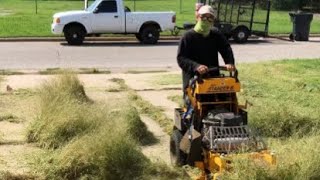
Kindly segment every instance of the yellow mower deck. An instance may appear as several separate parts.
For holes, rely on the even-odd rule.
[[[276,163],[276,158],[274,154],[267,150],[264,151],[241,154],[238,154],[222,155],[218,153],[209,152],[205,155],[206,157],[204,161],[201,161],[195,162],[195,167],[199,168],[202,172],[200,176],[195,179],[196,180],[208,180],[207,175],[205,169],[209,170],[213,174],[212,179],[213,180],[218,180],[222,173],[227,170],[231,169],[231,167],[232,159],[236,156],[242,156],[250,158],[253,160],[257,160],[266,162],[269,165],[275,165]]]

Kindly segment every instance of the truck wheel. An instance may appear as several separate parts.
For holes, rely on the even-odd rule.
[[[249,36],[249,30],[245,27],[239,27],[235,29],[233,33],[233,39],[238,43],[243,43],[247,42],[247,40]]]
[[[141,36],[141,35],[137,33],[138,34],[135,34],[136,39],[140,41],[141,42],[142,41]]]
[[[159,34],[159,29],[155,26],[147,26],[143,28],[140,32],[141,42],[145,44],[156,44],[158,42],[160,33]]]
[[[69,45],[81,45],[83,42],[86,34],[84,29],[80,26],[73,25],[68,27],[67,27],[64,32],[64,34],[65,38]]]
[[[182,166],[186,164],[187,154],[180,150],[180,144],[182,137],[183,137],[181,133],[178,129],[174,129],[170,139],[170,153],[171,163],[174,165],[178,166]]]

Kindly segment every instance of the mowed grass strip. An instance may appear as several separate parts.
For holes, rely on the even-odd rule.
[[[52,16],[54,13],[71,10],[82,10],[85,4],[81,1],[38,1],[38,11],[36,15],[35,1],[27,0],[28,1],[20,0],[2,0],[0,3],[0,37],[31,37],[54,36],[51,31]],[[135,3],[132,0],[124,1],[131,10],[142,11],[173,11],[177,13],[177,26],[182,27],[185,22],[195,22],[194,11],[195,3],[198,2],[194,0],[190,1],[181,1],[181,7],[180,4],[180,0],[155,0],[151,1],[147,0],[140,0]],[[288,33],[292,32],[292,24],[288,12],[284,11],[271,11],[270,16],[270,20],[269,33],[273,34],[282,33]],[[311,33],[320,33],[320,18],[315,16],[311,24]],[[256,21],[264,21],[265,14],[263,10],[256,9]],[[255,29],[263,30],[264,28],[254,24]],[[164,32],[165,35],[170,35],[170,32]]]
[[[97,104],[88,98],[82,84],[75,74],[66,73],[58,76],[54,79],[42,85],[39,90],[39,99],[40,109],[38,116],[31,125],[28,132],[28,140],[37,143],[47,151],[38,156],[33,163],[35,171],[42,174],[45,179],[135,179],[171,179],[173,178],[184,179],[188,177],[181,171],[177,171],[161,163],[153,163],[141,153],[140,146],[147,145],[153,143],[154,137],[147,129],[140,119],[138,111],[127,102],[126,97],[102,104]]]

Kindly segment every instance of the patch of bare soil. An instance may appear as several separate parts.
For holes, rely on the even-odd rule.
[[[158,162],[164,162],[168,164],[170,164],[170,155],[169,148],[170,138],[162,129],[155,121],[145,116],[141,116],[141,120],[145,123],[149,131],[152,132],[155,137],[156,138],[157,138],[159,142],[156,144],[155,144],[148,146],[143,146],[142,148],[142,152],[148,157],[152,160]]]
[[[35,109],[32,103],[26,103],[31,100],[30,98],[22,99],[12,94],[2,94],[0,101],[0,114],[2,117],[2,121],[0,123],[0,172],[10,174],[10,178],[14,178],[29,177],[33,177],[32,170],[29,165],[27,159],[38,151],[42,150],[36,147],[31,144],[27,144],[25,136],[26,134],[26,128],[29,121],[34,117],[31,115]],[[15,117],[13,122],[10,122],[10,118],[8,119],[4,118],[7,113]]]
[[[23,175],[27,175],[33,172],[31,168],[30,170],[30,166],[26,160],[26,157],[33,156],[31,155],[35,154],[40,151],[40,149],[30,144],[20,143],[22,144],[10,144],[11,142],[9,141],[5,143],[0,145],[0,170],[4,172],[7,172],[14,175],[18,176]]]
[[[139,91],[137,92],[141,97],[149,102],[153,105],[159,107],[161,107],[164,111],[165,115],[169,118],[173,119],[174,115],[174,108],[178,108],[178,104],[168,99],[169,96],[177,95],[181,95],[183,91],[179,90],[166,90],[164,91]]]
[[[153,82],[155,77],[161,77],[161,75],[177,74],[179,73],[180,75],[180,72],[172,71],[174,72],[157,73],[153,73],[135,74],[119,74],[119,78],[125,79],[126,84],[131,88],[131,89],[140,91],[145,90],[156,90],[167,89],[174,88],[172,89],[181,88],[181,85],[158,85],[154,83]]]
[[[4,143],[10,143],[8,144],[15,143],[23,143],[25,138],[24,129],[25,131],[25,124],[21,123],[13,123],[5,121],[1,121],[3,122],[0,122],[1,132],[1,142]]]

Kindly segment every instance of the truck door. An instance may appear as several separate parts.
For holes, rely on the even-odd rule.
[[[101,33],[108,32],[114,33],[117,32],[121,32],[121,24],[122,18],[117,5],[117,1],[115,0],[106,0],[101,2],[93,12],[92,22],[92,26],[93,32]]]

